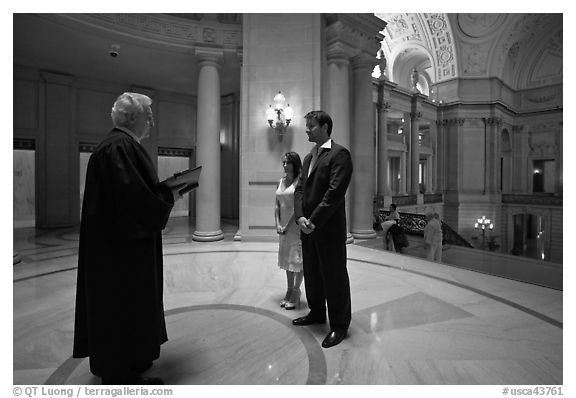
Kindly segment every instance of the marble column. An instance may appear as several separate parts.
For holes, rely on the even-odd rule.
[[[378,156],[377,162],[378,172],[378,178],[377,191],[378,195],[386,196],[390,195],[390,192],[388,178],[388,144],[387,139],[388,135],[387,120],[387,112],[390,106],[384,99],[384,85],[381,81],[379,88],[379,102],[377,106],[378,116],[378,146],[377,150]]]
[[[401,173],[399,193],[401,195],[406,195],[407,193],[407,163],[406,161],[407,153],[408,152],[404,151],[401,153],[400,160],[400,175]]]
[[[36,226],[41,228],[62,227],[78,224],[80,220],[79,155],[75,128],[76,122],[76,113],[74,77],[50,72],[42,72],[43,84],[41,98],[41,132],[36,146],[38,162],[36,168],[38,187],[36,198]]]
[[[411,183],[411,163],[410,158],[412,142],[411,129],[411,120],[410,115],[412,115],[408,112],[404,113],[402,125],[403,133],[406,147],[404,172],[405,182],[405,188],[403,192],[407,195],[410,191]]]
[[[196,193],[196,229],[193,235],[193,241],[216,241],[225,238],[220,226],[221,200],[220,183],[221,177],[220,168],[220,78],[219,73],[222,51],[209,49],[197,49],[196,54],[198,61],[199,73],[198,80],[196,146],[197,158],[197,164],[202,166],[202,173]]]
[[[410,194],[420,194],[419,181],[419,158],[420,154],[419,135],[419,126],[420,112],[414,111],[410,113],[410,160]]]
[[[376,234],[373,228],[373,200],[375,192],[374,142],[373,137],[375,124],[372,88],[372,80],[371,73],[376,62],[376,57],[363,53],[352,58],[352,64],[354,83],[354,120],[351,147],[354,166],[354,174],[352,180],[352,199],[351,203],[352,209],[351,220],[352,224],[351,233],[355,238],[364,239],[376,238]]]
[[[555,189],[555,193],[561,196],[563,195],[563,122],[561,121],[558,126],[558,129],[556,135],[556,172]]]
[[[334,141],[347,148],[350,149],[350,103],[349,80],[349,69],[350,65],[349,56],[344,47],[339,43],[333,43],[327,49],[327,68],[328,78],[326,98],[326,112],[332,117],[333,123],[333,131],[331,137]],[[347,238],[347,243],[353,243],[353,237],[350,231],[350,188],[346,196]]]
[[[431,155],[426,158],[426,163],[425,184],[425,192],[428,193],[432,193],[433,191],[433,185],[432,181],[433,171],[433,156]]]

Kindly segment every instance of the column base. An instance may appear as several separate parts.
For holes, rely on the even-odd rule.
[[[222,231],[218,230],[216,231],[207,232],[195,231],[193,234],[192,238],[194,241],[205,242],[209,242],[218,241],[224,239],[224,235]]]
[[[235,241],[241,241],[242,239],[241,230],[239,229],[235,235],[233,239]]]
[[[354,238],[350,232],[348,232],[347,235],[346,244],[353,244],[354,242]]]
[[[373,239],[377,237],[376,231],[372,230],[365,230],[363,231],[352,231],[352,236],[357,239]]]
[[[14,250],[13,253],[13,265],[15,265],[21,262],[22,260],[22,258],[18,251]]]

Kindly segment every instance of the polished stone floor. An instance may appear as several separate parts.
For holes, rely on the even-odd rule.
[[[202,243],[191,241],[192,230],[185,219],[172,219],[164,233],[165,305],[169,341],[162,346],[161,357],[147,374],[164,378],[167,384],[183,385],[200,384],[491,384],[563,384],[563,292],[353,244],[348,246],[348,266],[351,284],[353,318],[348,339],[336,347],[324,350],[320,344],[329,326],[293,327],[290,320],[307,313],[306,302],[296,311],[283,310],[278,304],[285,291],[285,274],[276,267],[277,243],[237,242],[232,240],[236,227],[224,224],[226,238],[221,242]],[[87,359],[71,359],[78,241],[78,229],[42,231],[33,229],[19,229],[14,231],[14,248],[22,256],[22,262],[14,266],[13,303],[13,384],[99,384],[101,380],[90,375]]]

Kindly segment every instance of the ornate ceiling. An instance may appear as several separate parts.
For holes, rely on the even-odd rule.
[[[514,89],[521,89],[544,86],[562,83],[562,42],[563,20],[562,14],[453,14],[396,13],[392,14],[374,14],[388,23],[383,33],[386,36],[381,46],[387,61],[386,74],[389,79],[405,87],[410,88],[410,71],[415,67],[423,74],[431,85],[455,78],[482,78],[497,77]]]

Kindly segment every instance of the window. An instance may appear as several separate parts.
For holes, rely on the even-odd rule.
[[[556,170],[555,160],[546,160],[540,159],[538,160],[533,160],[533,168],[532,189],[533,193],[553,193],[555,190],[555,168]]]

